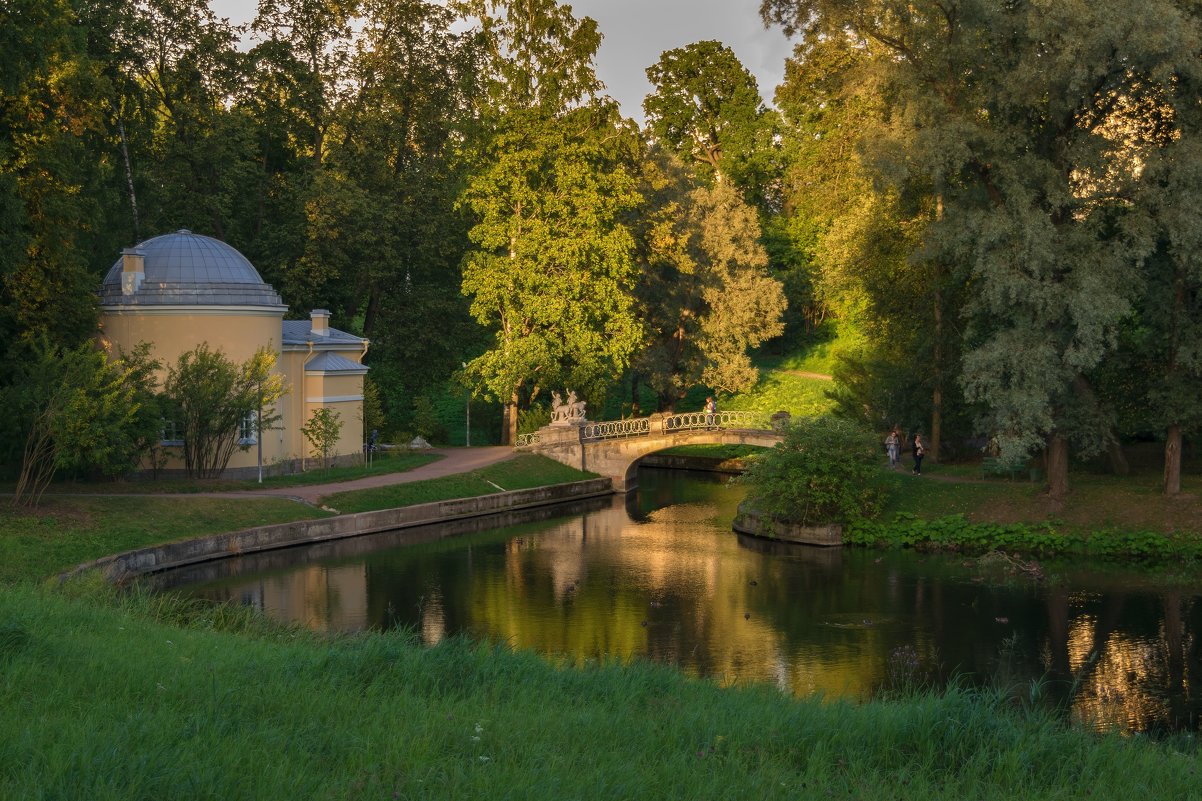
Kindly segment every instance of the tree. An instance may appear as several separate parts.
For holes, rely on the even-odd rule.
[[[473,174],[460,201],[478,220],[468,235],[475,246],[463,260],[463,292],[472,298],[471,311],[476,320],[494,331],[494,347],[469,363],[467,373],[484,393],[504,403],[508,442],[516,435],[518,407],[537,396],[541,385],[567,385],[593,399],[626,366],[641,336],[633,310],[633,240],[625,216],[639,202],[629,164],[635,151],[633,131],[618,118],[613,102],[595,97],[600,88],[591,64],[599,39],[594,21],[573,19],[569,8],[550,0],[482,2],[470,4],[482,20],[491,129],[482,164]]]
[[[473,103],[478,100],[477,47],[473,37],[452,33],[453,17],[446,7],[418,0],[372,0],[361,5],[364,26],[349,71],[349,88],[327,135],[326,158],[305,199],[305,238],[302,254],[284,269],[283,285],[297,310],[321,304],[345,319],[362,320],[362,334],[372,339],[371,362],[388,407],[397,413],[410,408],[412,398],[432,390],[469,355],[479,354],[485,334],[468,313],[469,303],[459,291],[461,261],[467,246],[468,215],[455,207],[466,178]]]
[[[642,192],[648,203],[639,232],[640,249],[639,316],[645,321],[646,338],[633,370],[657,392],[660,410],[669,409],[692,387],[700,382],[727,393],[749,390],[758,378],[747,351],[781,332],[785,300],[780,283],[767,274],[767,255],[759,242],[760,230],[755,212],[728,183],[699,187],[675,157],[662,153],[645,162]]]
[[[1190,112],[1172,114],[1174,124],[1155,154],[1147,154],[1142,183],[1157,220],[1156,249],[1145,263],[1142,285],[1134,312],[1124,329],[1119,353],[1096,376],[1099,389],[1113,405],[1132,411],[1140,423],[1165,432],[1163,491],[1168,497],[1180,493],[1183,438],[1202,429],[1202,224],[1202,208],[1194,190],[1202,176],[1202,151],[1199,147],[1198,131],[1188,124]]]
[[[275,353],[262,347],[243,364],[232,363],[221,351],[210,350],[206,342],[194,349],[181,354],[175,365],[169,366],[164,391],[182,432],[185,467],[190,478],[215,478],[223,472],[236,449],[247,450],[250,444],[240,440],[240,430],[247,417],[262,410],[271,410],[286,391],[282,376],[274,373]],[[257,431],[267,427],[258,421],[254,426]]]
[[[19,0],[0,7],[0,201],[0,336],[9,365],[43,358],[46,346],[70,349],[83,342],[95,329],[97,318],[93,279],[89,272],[89,243],[102,236],[101,199],[105,197],[105,166],[95,151],[106,130],[100,107],[111,91],[91,54],[86,32],[74,3]]]
[[[924,236],[923,257],[938,265],[965,265],[971,281],[961,379],[967,399],[982,403],[981,429],[997,434],[1006,460],[1019,460],[1043,446],[1046,452],[1050,495],[1058,500],[1066,493],[1069,441],[1084,456],[1105,446],[1106,426],[1087,377],[1114,345],[1119,323],[1131,311],[1137,268],[1150,250],[1145,210],[1130,203],[1138,178],[1134,164],[1108,133],[1121,103],[1140,105],[1170,90],[1176,73],[1196,71],[1196,28],[1170,0],[1147,3],[1136,16],[1116,0],[1049,13],[1042,6],[975,0],[958,4],[927,0],[900,7],[884,2],[851,5],[840,0],[765,0],[764,17],[811,37],[852,35],[891,56],[876,61],[893,99],[890,134],[877,142],[877,170],[897,182],[927,183],[939,209]]]
[[[36,506],[57,470],[94,470],[108,477],[119,475],[134,467],[145,448],[147,422],[140,400],[152,394],[152,371],[153,363],[146,360],[144,350],[130,360],[118,359],[111,361],[89,342],[72,349],[44,346],[35,360],[22,365],[20,381],[5,392],[5,406],[21,423],[24,444],[19,478],[14,493],[14,505]]]
[[[510,438],[516,433],[517,407],[537,396],[539,386],[570,386],[594,400],[606,384],[627,365],[642,335],[633,307],[634,241],[624,216],[639,203],[634,180],[614,152],[614,141],[605,137],[605,120],[594,120],[595,109],[581,109],[563,120],[511,115],[512,127],[496,137],[497,160],[471,181],[463,200],[480,218],[469,234],[477,249],[468,253],[463,264],[463,292],[472,297],[471,314],[495,331],[495,345],[467,366],[483,391],[506,404]]]
[[[730,48],[716,41],[702,41],[664,52],[657,63],[645,71],[655,90],[643,102],[648,128],[658,143],[696,167],[705,179],[720,182],[729,177],[755,202],[761,204],[773,171],[772,158],[775,116],[765,108],[755,80]]]
[[[339,441],[343,425],[340,414],[336,411],[326,407],[314,410],[309,419],[300,429],[305,438],[317,452],[321,454],[323,468],[329,468],[329,458]]]

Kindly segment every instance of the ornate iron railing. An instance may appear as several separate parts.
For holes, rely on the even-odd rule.
[[[524,434],[519,434],[516,439],[515,448],[531,447],[540,444],[540,437],[538,431]]]
[[[711,413],[700,411],[653,418],[638,418],[587,423],[580,428],[580,441],[584,442],[633,437],[678,431],[720,429],[773,429],[771,417],[767,413],[744,411],[727,411]],[[528,448],[542,444],[539,431],[517,436],[515,448]]]
[[[621,438],[645,435],[650,433],[650,418],[633,418],[622,420],[587,423],[581,430],[581,440],[587,440]]]
[[[701,429],[756,429],[771,428],[769,415],[761,412],[741,411],[722,411],[711,413],[700,411],[673,415],[663,418],[664,431],[671,431]]]

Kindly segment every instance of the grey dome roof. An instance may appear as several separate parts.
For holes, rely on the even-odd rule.
[[[124,294],[122,286],[123,258],[119,258],[106,275],[101,290],[101,305],[179,305],[284,307],[280,297],[271,286],[265,283],[253,266],[240,252],[224,242],[184,230],[150,238],[134,248],[144,256],[144,278],[136,291],[128,295]]]

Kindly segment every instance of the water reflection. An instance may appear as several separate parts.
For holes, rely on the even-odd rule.
[[[460,632],[575,660],[650,658],[726,684],[769,682],[792,694],[866,698],[884,688],[949,680],[998,685],[1060,702],[1081,725],[1143,731],[1165,728],[1195,728],[1200,705],[1189,679],[1201,674],[1196,639],[1201,608],[1194,591],[1139,588],[1129,576],[1064,571],[1043,583],[1008,575],[997,566],[962,558],[782,545],[734,535],[728,526],[743,490],[719,477],[667,471],[643,471],[638,496],[582,502],[563,510],[538,510],[540,520],[513,525],[520,515],[418,529],[245,557],[165,575],[163,585],[189,585],[188,592],[260,607],[272,615],[323,631],[409,626],[431,645]]]

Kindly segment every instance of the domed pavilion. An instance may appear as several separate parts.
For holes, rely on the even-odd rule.
[[[241,253],[225,243],[184,229],[147,240],[125,251],[108,272],[101,287],[101,342],[111,352],[130,351],[142,342],[150,343],[153,355],[165,366],[175,364],[179,356],[203,343],[241,364],[263,346],[276,351],[277,367],[289,390],[274,409],[281,417],[277,427],[263,433],[262,464],[288,470],[315,456],[299,429],[316,410],[325,407],[339,413],[343,428],[335,454],[346,457],[360,455],[363,441],[362,420],[363,377],[369,369],[361,363],[369,345],[366,339],[329,327],[329,311],[314,309],[309,320],[283,320],[287,305]],[[258,466],[258,447],[235,452],[226,474],[248,474]],[[164,421],[164,445],[182,445],[173,421]],[[242,443],[254,446],[253,418],[243,428]],[[182,468],[182,455],[168,463],[167,469]]]

